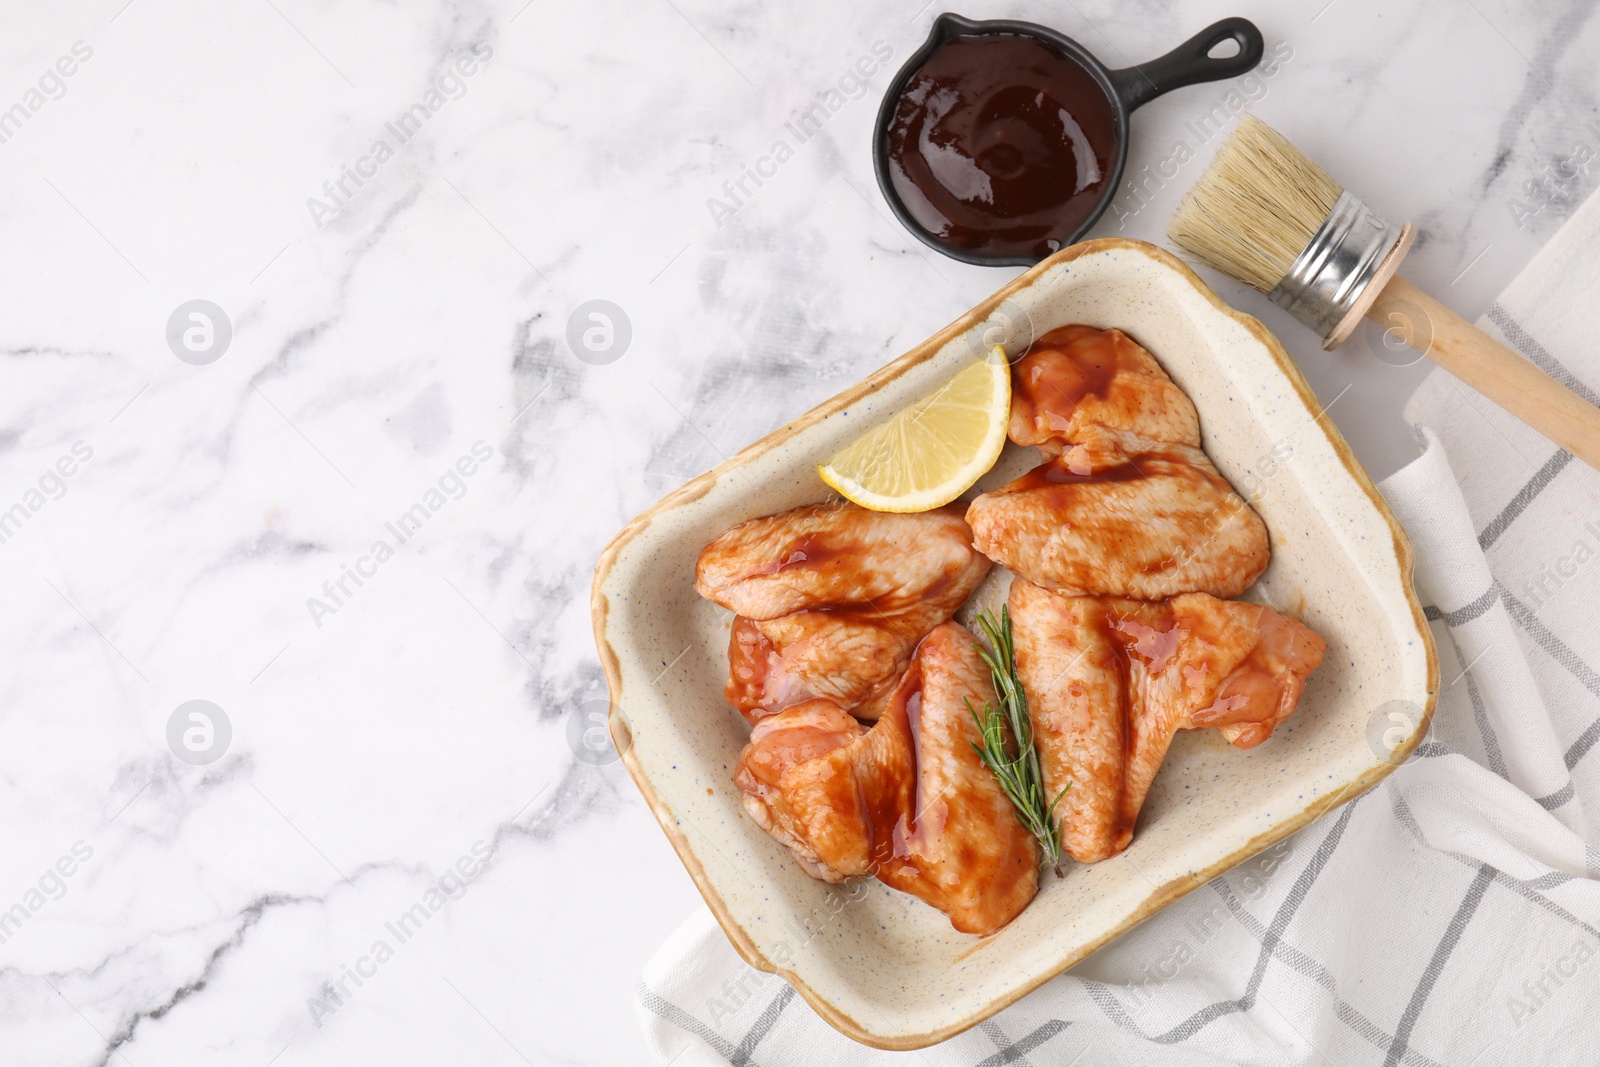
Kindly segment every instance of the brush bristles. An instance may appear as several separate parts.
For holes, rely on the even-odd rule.
[[[1209,266],[1265,293],[1273,291],[1328,216],[1343,191],[1337,182],[1273,128],[1247,113],[1194,187],[1184,197],[1168,225],[1168,237]]]

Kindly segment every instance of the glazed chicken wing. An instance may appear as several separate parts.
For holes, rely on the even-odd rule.
[[[931,596],[947,597],[953,590],[980,581],[988,566],[973,551],[970,533],[958,509],[944,508],[922,513],[900,514],[870,511],[848,502],[804,506],[740,523],[709,543],[696,562],[696,592],[747,618],[765,622],[806,609],[866,606],[885,615],[918,606]]]
[[[869,731],[835,706],[819,700],[792,706],[757,723],[734,776],[749,813],[792,851],[807,872],[829,882],[867,873],[944,911],[958,931],[982,934],[994,931],[1021,912],[1037,891],[1038,852],[995,780],[971,747],[980,739],[965,701],[977,709],[996,697],[973,635],[955,623],[943,623],[927,635]]]
[[[977,548],[1030,582],[1069,594],[1102,594],[1154,600],[1196,590],[1222,597],[1238,595],[1260,576],[1270,558],[1266,526],[1196,447],[1150,443],[1148,450],[1125,454],[1116,447],[1077,446],[1016,480],[973,501],[967,514]]]
[[[1077,861],[1092,862],[1117,854],[1129,844],[1137,817],[1176,730],[1215,727],[1239,749],[1262,743],[1296,706],[1309,674],[1320,664],[1326,647],[1322,638],[1292,617],[1260,605],[1190,593],[1162,602],[1058,594],[1019,579],[1013,582],[1009,596],[1018,670],[1027,694],[1048,797],[1072,783],[1060,807],[1063,846]]]
[[[1013,395],[1008,432],[1012,441],[1022,446],[1035,445],[1048,454],[1059,454],[1067,445],[1085,442],[1098,430],[1126,431],[1157,441],[1200,447],[1198,416],[1188,396],[1167,376],[1153,357],[1119,330],[1100,330],[1084,325],[1070,325],[1050,331],[1033,344],[1012,369]]]
[[[1033,472],[975,500],[966,514],[979,550],[1027,580],[1061,592],[1156,599],[1197,591],[1228,598],[1245,590],[1266,567],[1270,552],[1266,527],[1199,448],[1198,420],[1192,404],[1149,354],[1119,331],[1070,326],[1046,333],[1013,368],[1014,396],[1009,432],[1015,443],[1037,445],[1050,458]]]
[[[821,610],[800,612],[764,623],[741,617],[734,619],[729,645],[729,677],[724,696],[752,722],[798,702],[820,697],[854,710],[880,693],[903,671],[911,649],[921,634],[941,619],[923,618],[921,613],[878,619],[868,614]]]
[[[755,723],[734,775],[746,810],[765,831],[791,849],[800,865],[814,878],[834,883],[859,872],[859,864],[843,858],[840,848],[831,847],[826,835],[818,835],[836,867],[824,862],[811,842],[811,836],[780,786],[787,771],[851,744],[866,735],[867,729],[832,701],[818,698],[798,703]]]
[[[973,548],[970,530],[956,509],[910,514],[879,513],[844,503],[808,506],[738,524],[710,543],[700,555],[696,571],[696,591],[737,614],[730,639],[728,698],[751,722],[798,702],[821,697],[866,716],[905,668],[919,639],[954,613],[986,575],[991,563]]]

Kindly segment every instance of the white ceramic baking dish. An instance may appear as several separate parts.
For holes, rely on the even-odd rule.
[[[1381,780],[1420,741],[1433,711],[1437,679],[1436,654],[1411,584],[1412,556],[1405,535],[1277,340],[1257,320],[1231,310],[1180,261],[1154,245],[1112,238],[1075,245],[1040,263],[934,336],[855,386],[678,489],[625,527],[599,559],[592,591],[593,625],[611,695],[610,730],[625,764],[734,946],[753,966],[782,975],[830,1023],[859,1041],[885,1048],[920,1048],[973,1026],[1175,900]],[[937,910],[876,883],[832,888],[812,879],[744,814],[730,777],[749,728],[722,699],[730,614],[694,594],[693,563],[704,544],[736,522],[830,497],[813,468],[877,421],[931,391],[993,342],[1019,354],[1032,337],[1069,322],[1121,328],[1149,350],[1196,403],[1207,453],[1261,514],[1273,538],[1272,564],[1249,595],[1295,613],[1327,639],[1328,651],[1294,715],[1258,748],[1241,753],[1212,730],[1178,735],[1143,810],[1134,842],[1122,856],[1041,880],[1042,892],[1019,918],[986,939],[957,933]],[[1011,446],[975,492],[1001,483],[1036,461],[1034,451]],[[997,572],[974,600],[995,600],[1008,578]]]

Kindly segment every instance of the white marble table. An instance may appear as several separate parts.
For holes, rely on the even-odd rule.
[[[830,395],[939,327],[1014,274],[937,259],[894,225],[873,185],[866,139],[880,88],[941,9],[916,0],[727,6],[693,0],[321,3],[304,0],[88,0],[9,7],[0,39],[0,202],[4,311],[0,319],[0,573],[5,662],[0,720],[0,1057],[7,1065],[640,1064],[646,1056],[630,1006],[638,967],[699,898],[618,764],[577,758],[601,685],[587,618],[588,575],[600,547],[629,518],[677,483]],[[1409,273],[1462,311],[1476,316],[1597,180],[1600,162],[1567,165],[1578,145],[1600,152],[1600,28],[1591,3],[1473,0],[1124,4],[981,0],[962,13],[1050,21],[1118,65],[1150,57],[1218,16],[1245,13],[1291,53],[1250,104],[1383,210],[1423,227]],[[1361,341],[1330,355],[1262,298],[1220,281],[1218,291],[1280,332],[1357,451],[1379,477],[1415,454],[1398,410],[1425,367],[1394,367]],[[1097,231],[1158,240],[1167,214],[1212,149],[1194,125],[1227,92],[1220,84],[1179,92],[1138,112],[1130,180],[1188,143],[1199,158],[1120,202]],[[632,333],[606,363],[574,357],[568,321],[590,299],[620,306]],[[831,89],[839,94],[821,131],[801,144],[785,124]],[[756,166],[771,174],[733,204],[725,191]],[[762,164],[783,139],[793,158]]]

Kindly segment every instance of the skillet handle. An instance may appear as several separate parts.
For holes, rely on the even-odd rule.
[[[1111,81],[1122,103],[1130,111],[1172,90],[1190,85],[1232,77],[1246,73],[1256,67],[1264,54],[1264,42],[1261,32],[1253,23],[1243,17],[1232,17],[1214,23],[1166,54],[1137,66],[1109,72]],[[1237,43],[1239,52],[1226,58],[1211,58],[1207,53],[1229,39]]]

